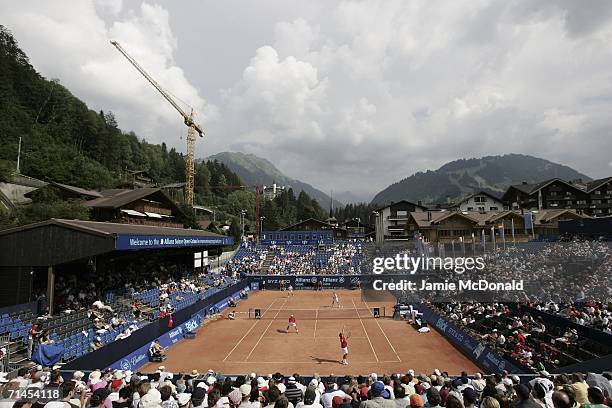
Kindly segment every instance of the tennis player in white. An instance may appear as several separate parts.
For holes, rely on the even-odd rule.
[[[336,303],[338,307],[342,307],[341,306],[338,295],[334,290],[332,297],[332,303],[331,307],[333,308]]]

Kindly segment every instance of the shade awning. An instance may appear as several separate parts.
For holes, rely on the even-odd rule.
[[[146,216],[150,217],[151,218],[156,218],[161,219],[162,217],[163,216],[157,213],[149,212],[145,212]]]
[[[122,212],[129,215],[134,216],[142,217],[146,217],[147,215],[137,211],[128,209],[121,209],[121,213]]]

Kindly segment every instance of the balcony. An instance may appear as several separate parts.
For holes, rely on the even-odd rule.
[[[407,215],[391,215],[386,217],[386,219],[390,221],[399,221],[403,220],[404,221],[408,219],[410,217]]]

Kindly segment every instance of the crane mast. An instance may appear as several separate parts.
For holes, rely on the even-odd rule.
[[[187,138],[186,173],[185,202],[192,207],[194,200],[194,162],[196,133],[202,138],[204,134],[204,129],[194,121],[194,114],[193,107],[188,115],[174,100],[138,63],[117,41],[111,41],[111,43],[134,67],[179,113],[182,117],[184,122],[188,127]]]

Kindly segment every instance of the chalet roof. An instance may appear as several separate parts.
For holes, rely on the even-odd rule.
[[[139,188],[141,189],[125,190],[117,194],[103,197],[88,201],[84,205],[94,208],[118,208],[156,193],[161,193],[160,188]]]
[[[557,181],[562,183],[576,190],[580,191],[584,191],[578,187],[566,181],[559,178],[553,178],[538,183],[532,184],[521,184],[511,185],[510,188],[514,188],[525,193],[529,195],[533,194],[545,187]]]
[[[476,196],[483,195],[485,195],[499,202],[503,202],[501,198],[494,195],[483,190],[476,192],[462,199],[455,204],[459,205]]]
[[[101,193],[97,191],[85,189],[78,187],[60,183],[55,182],[51,182],[50,185],[54,186],[67,191],[71,192],[75,194],[80,195],[97,198],[103,197]]]
[[[434,226],[453,216],[459,216],[464,218],[481,227],[487,226],[498,221],[503,218],[510,217],[524,217],[519,210],[505,210],[503,211],[475,212],[461,211],[430,211],[431,216],[431,220],[428,220],[428,212],[411,212],[410,215],[419,227],[429,227]],[[589,218],[588,216],[577,214],[574,210],[568,209],[549,209],[547,210],[541,210],[533,213],[533,217],[535,225],[547,223],[554,219],[566,214],[566,213],[585,218]]]
[[[121,188],[116,188],[114,189],[104,189],[100,191],[100,194],[104,197],[108,197],[116,195],[123,192],[130,191],[133,189]]]
[[[612,181],[612,177],[605,177],[607,178],[598,179],[587,183],[586,192],[590,192],[598,188],[611,181]]]
[[[389,203],[383,206],[376,209],[375,211],[380,211],[386,208],[399,204],[406,204],[421,208],[422,209],[426,211],[427,207],[411,202],[407,200],[399,200],[401,201],[397,201]]]
[[[586,215],[576,214],[575,210],[569,209],[548,209],[546,210],[540,210],[536,212],[532,212],[534,215],[534,220],[535,224],[542,224],[547,223],[554,219],[566,214],[571,214],[583,218],[592,218]]]

